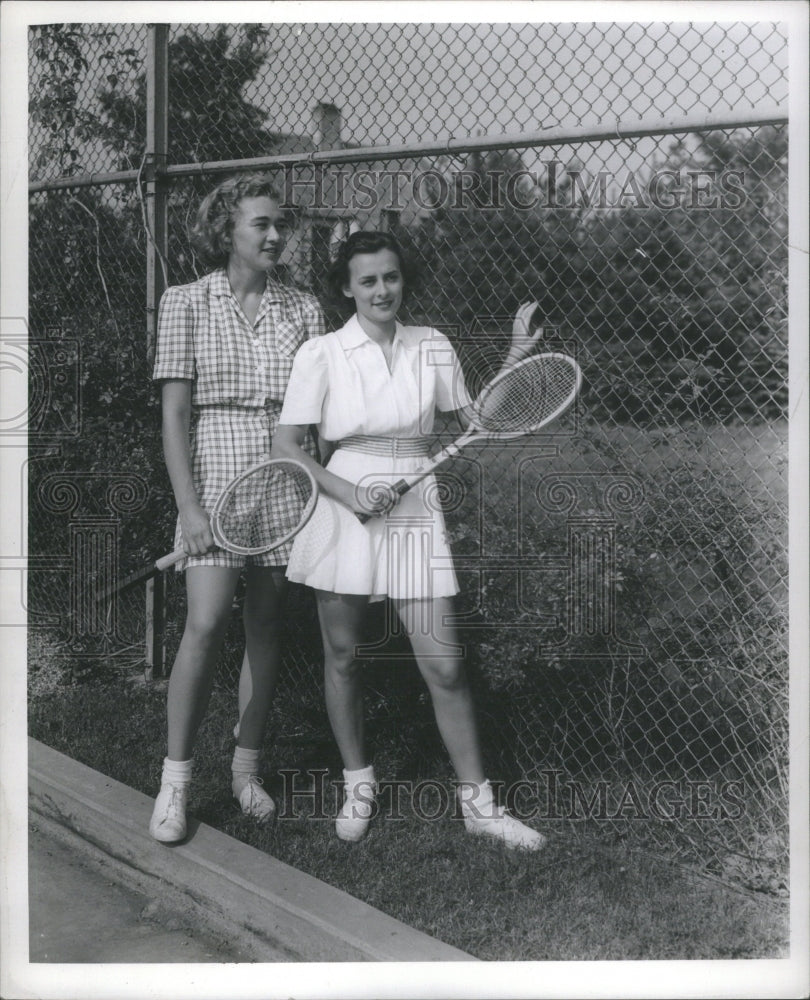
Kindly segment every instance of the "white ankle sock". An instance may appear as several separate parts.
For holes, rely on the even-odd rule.
[[[232,763],[232,771],[239,773],[253,774],[257,773],[260,753],[258,749],[248,749],[237,746],[234,751]]]
[[[176,761],[164,757],[161,784],[186,785],[190,783],[192,776],[192,770],[193,760],[181,761]]]
[[[489,817],[493,814],[495,803],[493,791],[490,781],[486,779],[481,783],[466,781],[459,783],[458,794],[463,809],[467,810],[473,817]]]
[[[259,761],[260,751],[242,748],[237,746],[234,751],[233,759],[231,767],[232,773],[232,787],[234,794],[238,796],[242,791],[251,775],[257,775],[259,770]]]
[[[362,783],[368,783],[375,786],[375,776],[373,764],[356,770],[343,770],[343,775],[347,788],[355,786]]]

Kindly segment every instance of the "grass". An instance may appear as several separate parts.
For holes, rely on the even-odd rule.
[[[487,961],[772,958],[788,954],[787,901],[737,892],[619,844],[609,849],[591,837],[540,825],[550,840],[544,852],[526,856],[466,835],[462,825],[447,817],[428,824],[403,808],[403,819],[378,818],[365,841],[350,846],[337,840],[331,820],[301,818],[281,819],[273,829],[262,828],[241,816],[231,798],[229,768],[236,703],[233,691],[217,688],[199,738],[190,810],[201,820],[359,898],[400,920]],[[53,663],[47,672],[41,666],[29,711],[29,735],[148,795],[156,793],[165,738],[165,685],[136,683],[124,676],[63,684]],[[279,797],[279,769],[328,766],[331,778],[339,777],[339,761],[327,736],[320,741],[269,740],[268,788]],[[387,741],[378,736],[374,754],[380,776],[401,777],[406,767],[402,741],[391,736]],[[425,749],[419,776],[445,779],[449,770],[447,761]],[[334,814],[333,788],[328,787],[325,812]],[[274,729],[283,733],[283,717],[275,717]]]
[[[688,775],[690,765],[736,776],[757,765],[753,789],[762,800],[741,825],[709,831],[737,836],[737,843],[716,846],[712,871],[755,888],[769,888],[768,878],[752,879],[746,869],[763,854],[767,877],[784,869],[783,841],[756,842],[784,825],[781,773],[767,770],[783,762],[784,635],[776,614],[784,598],[785,425],[695,426],[653,434],[631,428],[591,428],[576,441],[562,442],[557,460],[534,462],[531,481],[550,472],[628,474],[644,484],[645,500],[640,510],[617,517],[617,566],[625,576],[619,625],[650,648],[649,662],[633,665],[633,687],[613,686],[607,661],[590,664],[588,672],[546,656],[539,671],[536,634],[497,626],[500,611],[509,622],[515,595],[494,576],[483,607],[490,627],[471,643],[472,660],[486,678],[488,699],[479,701],[493,777],[525,776],[539,766],[558,766],[582,777],[607,774],[619,750]],[[596,821],[563,825],[537,820],[550,842],[541,854],[524,856],[466,836],[462,826],[446,817],[430,824],[409,813],[376,821],[367,839],[353,846],[340,843],[329,820],[291,818],[265,830],[242,818],[230,796],[230,768],[240,639],[235,631],[198,745],[190,810],[203,821],[457,947],[489,960],[778,958],[788,954],[787,900],[763,893],[745,893],[633,849],[617,829]],[[152,797],[158,788],[165,735],[165,684],[148,685],[61,657],[61,648],[34,630],[29,634],[30,735]],[[268,789],[279,798],[281,769],[328,768],[332,779],[340,777],[340,762],[328,728],[317,680],[318,642],[298,624],[268,743]],[[368,737],[380,778],[449,779],[449,766],[423,696],[407,688],[407,665],[384,666],[377,691],[372,667]],[[488,552],[515,552],[519,532],[510,524],[521,452],[505,450],[486,465],[505,502],[482,526]],[[461,509],[448,518],[459,554],[478,552],[477,521]],[[561,611],[556,577],[523,594],[533,609]],[[721,581],[713,525],[731,529],[738,547],[728,547],[732,587]],[[565,541],[553,522],[535,524],[538,549]],[[772,746],[761,753],[748,735],[764,718]],[[632,844],[653,843],[658,827],[637,824]],[[330,788],[325,812],[336,812],[334,789]],[[462,603],[477,597],[466,585]]]

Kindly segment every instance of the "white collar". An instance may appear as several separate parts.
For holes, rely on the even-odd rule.
[[[376,344],[375,340],[371,339],[360,324],[356,313],[335,333],[345,351],[353,350],[366,344]],[[398,343],[403,349],[410,346],[406,333],[407,328],[397,320],[395,332],[391,347],[396,351]]]

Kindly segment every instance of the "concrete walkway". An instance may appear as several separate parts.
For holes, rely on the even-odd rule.
[[[105,861],[101,853],[78,842],[79,838],[42,817],[35,817],[29,828],[29,962],[34,963],[170,963],[241,962],[249,959],[234,944],[196,925],[188,912],[122,883],[116,866]]]
[[[409,927],[353,897],[191,818],[187,840],[172,847],[156,843],[147,833],[152,799],[33,740],[29,740],[29,803],[33,828],[30,864],[31,905],[30,942],[43,961],[250,962],[476,961],[473,957]],[[59,923],[85,923],[84,934],[76,937],[58,931]],[[99,946],[122,957],[87,959]],[[48,865],[59,875],[49,887]],[[155,921],[166,940],[152,933]]]

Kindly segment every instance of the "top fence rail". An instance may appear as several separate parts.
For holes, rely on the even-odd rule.
[[[692,118],[674,118],[643,121],[628,127],[620,122],[574,128],[562,126],[535,133],[514,133],[485,135],[450,139],[446,141],[370,147],[341,148],[218,161],[167,165],[164,172],[167,177],[188,177],[244,171],[266,167],[283,167],[309,163],[327,165],[411,158],[468,152],[510,149],[514,150],[618,140],[632,140],[644,137],[674,135],[780,124],[786,124],[789,118],[785,108],[770,108],[759,112],[727,113],[716,115],[705,114],[700,120]],[[29,192],[136,182],[142,174],[140,169],[57,178],[49,181],[34,181],[29,184]]]

